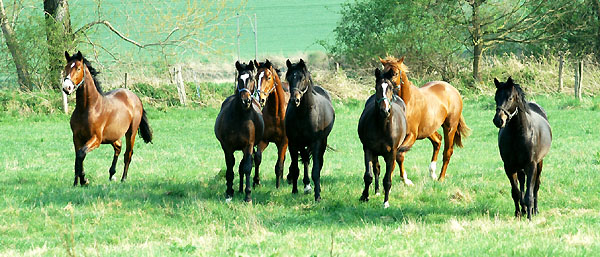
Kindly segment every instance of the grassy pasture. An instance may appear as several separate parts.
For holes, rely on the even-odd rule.
[[[312,195],[291,195],[291,186],[286,184],[277,191],[274,186],[275,147],[271,145],[263,155],[262,186],[253,191],[253,205],[244,203],[242,194],[237,194],[229,205],[224,202],[225,179],[223,154],[213,133],[213,127],[218,108],[191,108],[148,109],[148,113],[155,137],[154,144],[147,145],[138,139],[127,183],[109,182],[107,178],[113,149],[105,145],[88,155],[84,164],[91,183],[87,188],[72,187],[74,155],[67,115],[58,114],[0,118],[0,255],[99,255],[103,256],[190,255],[212,256],[219,255],[317,256],[462,255],[588,256],[600,252],[600,173],[600,133],[596,127],[600,118],[600,99],[595,98],[579,103],[566,97],[534,97],[548,112],[555,140],[545,162],[540,191],[540,214],[530,221],[514,219],[509,183],[504,174],[496,143],[497,130],[491,122],[495,108],[491,96],[466,97],[464,115],[474,134],[465,141],[465,148],[455,150],[445,183],[430,181],[427,169],[432,148],[428,141],[418,141],[406,158],[407,172],[415,187],[405,187],[395,175],[389,209],[382,209],[383,196],[372,196],[369,203],[358,202],[363,185],[363,154],[355,128],[364,102],[355,100],[337,101],[334,105],[337,117],[329,142],[337,151],[327,151],[322,176],[323,202],[314,204]],[[120,157],[117,176],[123,171]],[[238,152],[236,161],[242,160]]]

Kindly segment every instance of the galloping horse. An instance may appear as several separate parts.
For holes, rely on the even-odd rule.
[[[255,167],[255,173],[253,186],[260,184],[259,168],[262,158],[262,153],[267,147],[270,142],[274,142],[278,150],[278,159],[275,166],[276,182],[276,188],[280,187],[280,181],[283,176],[283,172],[285,156],[288,145],[288,141],[285,132],[285,124],[284,120],[288,102],[290,96],[288,85],[281,82],[277,69],[273,66],[268,59],[264,62],[254,62],[257,69],[256,79],[258,83],[259,101],[261,105],[264,105],[262,112],[264,123],[264,133],[262,139],[259,143],[254,157]]]
[[[251,61],[248,65],[237,62],[235,65],[238,72],[236,90],[235,94],[226,98],[222,104],[220,112],[216,120],[214,130],[224,152],[227,169],[226,172],[226,202],[232,199],[234,191],[232,187],[234,175],[233,168],[235,162],[234,151],[241,150],[244,154],[239,166],[239,173],[240,179],[239,188],[239,192],[242,193],[244,182],[244,174],[246,178],[245,197],[245,202],[251,202],[251,193],[250,180],[252,165],[252,159],[254,147],[257,142],[260,142],[263,134],[264,124],[259,104],[252,97],[255,91],[256,83],[254,76],[255,68]]]
[[[439,181],[444,180],[448,164],[453,151],[453,146],[463,147],[462,140],[468,136],[470,131],[465,122],[462,112],[463,105],[461,96],[457,90],[445,81],[436,81],[428,82],[420,88],[413,85],[407,78],[406,73],[409,69],[403,64],[404,58],[398,59],[388,56],[385,60],[380,58],[381,63],[384,65],[384,73],[392,70],[393,74],[392,82],[396,85],[400,87],[397,92],[404,101],[407,106],[407,111],[406,115],[408,127],[408,134],[401,146],[404,147],[410,147],[414,144],[416,140],[427,138],[430,140],[433,146],[433,152],[429,169],[433,179],[438,178],[435,173],[437,157],[441,144],[442,136],[436,131],[440,126],[443,127],[444,139],[443,164],[439,177]],[[400,152],[400,170],[404,175],[404,166],[403,164],[405,152]]]
[[[515,216],[519,217],[525,213],[530,221],[532,214],[538,214],[538,193],[544,156],[548,153],[551,145],[552,133],[545,111],[535,103],[526,101],[524,93],[520,86],[509,77],[505,83],[494,79],[497,90],[495,95],[496,111],[493,121],[495,126],[499,128],[498,141],[500,154],[504,164],[505,172],[511,184],[513,201],[515,206]],[[525,184],[527,188],[525,193]]]
[[[135,137],[138,129],[143,140],[147,143],[152,142],[152,130],[147,120],[146,113],[140,100],[135,94],[126,89],[116,89],[103,95],[99,82],[95,78],[98,73],[83,56],[80,52],[72,56],[65,52],[66,61],[65,72],[66,76],[63,81],[63,90],[67,95],[76,92],[76,105],[70,120],[70,124],[73,135],[73,140],[76,154],[74,187],[79,183],[83,186],[89,184],[84,172],[83,161],[88,153],[103,144],[111,144],[114,149],[114,156],[109,172],[109,180],[113,180],[113,176],[116,172],[115,168],[122,145],[121,138],[126,135],[126,146],[123,175],[121,180],[125,182],[132,156]]]
[[[335,113],[328,93],[321,87],[314,85],[310,74],[302,58],[298,63],[293,64],[287,59],[286,64],[288,69],[286,73],[286,79],[289,83],[291,92],[291,97],[287,109],[285,121],[286,134],[288,138],[291,163],[289,171],[291,180],[293,186],[292,193],[298,193],[297,182],[299,176],[298,159],[298,154],[300,154],[304,167],[304,175],[303,182],[305,186],[305,193],[310,192],[310,181],[308,177],[308,166],[311,155],[313,160],[312,175],[312,179],[315,187],[314,192],[315,201],[321,201],[320,173],[323,165],[323,158],[327,145],[327,138],[332,129],[335,119]]]
[[[369,187],[373,179],[373,171],[375,168],[375,177],[376,183],[375,188],[376,194],[378,190],[378,179],[380,171],[378,161],[378,156],[383,156],[386,163],[386,171],[383,183],[385,192],[384,204],[384,208],[389,207],[389,194],[392,183],[392,175],[395,168],[395,162],[399,156],[397,153],[408,149],[399,147],[406,135],[407,124],[405,115],[406,107],[402,99],[394,96],[391,79],[393,72],[389,71],[383,75],[378,67],[375,71],[376,82],[375,85],[375,94],[368,99],[359,121],[358,128],[359,137],[363,146],[365,165],[365,170],[364,179],[365,187],[360,200],[365,201],[369,201]]]

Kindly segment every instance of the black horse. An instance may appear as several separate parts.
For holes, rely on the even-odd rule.
[[[406,107],[402,99],[395,97],[393,90],[394,86],[391,80],[393,73],[391,70],[384,74],[377,68],[375,72],[376,81],[375,86],[376,93],[367,100],[359,121],[358,128],[359,137],[363,146],[365,165],[365,170],[364,179],[365,187],[360,200],[365,201],[369,201],[369,187],[373,180],[374,174],[373,170],[375,169],[375,191],[377,194],[379,187],[378,181],[380,172],[378,161],[378,156],[382,156],[386,163],[386,171],[383,182],[385,194],[384,204],[384,208],[389,207],[389,194],[392,183],[392,176],[399,151],[404,151],[408,149],[399,148],[400,144],[406,136],[407,132],[407,126],[405,113]]]
[[[512,196],[515,206],[515,216],[519,217],[525,213],[530,221],[532,213],[537,214],[538,193],[540,182],[540,176],[542,169],[543,159],[550,149],[552,137],[551,129],[545,111],[535,103],[526,101],[524,91],[509,77],[505,83],[494,79],[497,90],[495,95],[496,107],[496,112],[493,122],[499,128],[498,141],[501,158],[504,163],[504,167],[512,188]],[[524,186],[527,186],[526,192]]]
[[[236,62],[236,68],[238,72],[237,81],[237,85],[235,94],[225,99],[223,103],[215,124],[215,134],[220,143],[225,155],[225,159],[227,168],[226,175],[227,184],[226,195],[226,200],[230,201],[233,196],[234,191],[232,187],[234,175],[233,168],[235,162],[234,151],[241,150],[244,155],[240,163],[239,170],[240,181],[239,188],[240,193],[242,192],[244,183],[243,179],[246,175],[245,201],[251,202],[251,179],[252,159],[254,147],[262,138],[264,128],[264,124],[259,103],[252,97],[256,86],[256,82],[254,76],[255,68],[252,62],[247,65]]]
[[[298,159],[298,154],[300,154],[304,167],[304,175],[303,182],[305,186],[305,193],[310,192],[310,181],[308,177],[308,166],[311,155],[313,160],[312,175],[312,179],[314,183],[314,193],[315,201],[321,201],[320,173],[323,165],[323,159],[324,153],[327,147],[327,138],[334,124],[335,115],[329,94],[321,87],[314,85],[310,74],[302,58],[298,63],[292,64],[288,59],[286,62],[287,67],[286,78],[290,86],[291,95],[286,112],[285,122],[286,134],[288,138],[289,149],[291,161],[288,178],[290,178],[293,188],[292,193],[298,193],[297,182],[299,176]]]

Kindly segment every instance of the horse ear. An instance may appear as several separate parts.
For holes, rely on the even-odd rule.
[[[383,59],[379,57],[378,58],[381,63],[381,64],[385,65],[387,62]]]
[[[242,70],[241,69],[241,66],[239,62],[240,61],[236,61],[235,66],[238,71]]]
[[[496,79],[498,78],[494,78],[494,83],[497,89],[498,88],[500,87],[500,82]]]
[[[405,58],[405,56],[403,56],[399,59],[399,63],[403,63]]]
[[[515,85],[514,84],[513,80],[511,76],[509,76],[509,78],[507,80],[507,84],[511,85]]]
[[[250,59],[249,64],[247,68],[254,70],[255,66],[252,60],[251,61]]]
[[[71,58],[68,52],[66,50],[65,52],[65,57],[67,61],[70,61],[70,57]]]
[[[270,68],[272,66],[271,62],[267,59],[265,59],[265,67]]]
[[[258,62],[255,60],[251,61],[253,62],[255,67],[258,68],[260,66]]]
[[[286,62],[286,66],[289,70],[290,69],[292,65],[289,59],[288,58]]]
[[[75,58],[76,56],[77,60],[81,61],[83,60],[83,56],[81,52],[79,50],[75,56],[74,56]]]
[[[381,76],[381,72],[379,68],[376,68],[375,73],[376,78],[379,78]]]

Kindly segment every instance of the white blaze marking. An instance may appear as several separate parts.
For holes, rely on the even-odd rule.
[[[384,83],[381,84],[381,85],[383,89],[383,94],[385,98],[387,94],[387,90],[388,84],[384,82]],[[385,103],[385,107],[386,111],[389,111],[390,110],[390,106],[388,101],[384,101]]]
[[[72,63],[71,66],[72,69],[75,65],[75,63]]]
[[[239,77],[244,81],[244,85],[246,84],[246,80],[250,77],[250,74],[244,74]]]
[[[261,87],[262,79],[264,75],[264,71],[260,73],[258,81],[258,90],[261,90]]]

